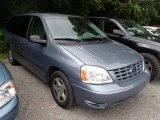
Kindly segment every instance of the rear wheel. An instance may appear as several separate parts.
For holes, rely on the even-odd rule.
[[[159,77],[160,69],[160,65],[159,61],[156,56],[153,55],[149,53],[142,53],[140,54],[144,57],[146,66],[151,72],[151,81],[154,80]]]
[[[67,109],[71,108],[74,104],[74,98],[72,90],[71,85],[68,78],[60,71],[58,71],[54,72],[51,76],[51,90],[53,97],[57,104],[63,108],[67,108]]]
[[[19,64],[18,63],[15,59],[13,53],[11,49],[8,49],[8,57],[10,64],[15,65]]]

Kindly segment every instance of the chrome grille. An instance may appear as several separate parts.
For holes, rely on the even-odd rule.
[[[140,61],[134,64],[124,67],[118,69],[114,69],[113,71],[118,81],[121,81],[131,79],[137,76],[142,73],[144,65],[143,66],[143,61],[144,60]]]

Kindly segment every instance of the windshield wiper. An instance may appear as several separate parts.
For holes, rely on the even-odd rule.
[[[62,40],[69,41],[80,42],[84,41],[80,39],[68,38],[56,38],[53,40],[60,40],[64,41]]]
[[[96,40],[100,41],[103,41],[107,39],[106,37],[100,38],[94,37],[90,37],[88,38],[83,38],[84,41],[98,41]]]

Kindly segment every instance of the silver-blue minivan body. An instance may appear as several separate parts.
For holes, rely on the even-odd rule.
[[[117,42],[111,40],[103,33],[93,24],[84,18],[75,16],[67,15],[44,13],[33,13],[29,14],[18,15],[12,18],[20,18],[22,23],[18,22],[19,25],[17,29],[21,30],[26,29],[24,32],[13,29],[17,26],[12,26],[14,22],[9,23],[8,25],[6,34],[7,38],[7,46],[10,53],[11,53],[12,59],[16,60],[43,80],[48,83],[51,88],[53,87],[51,84],[52,73],[59,71],[65,75],[69,82],[70,87],[66,86],[65,85],[65,89],[72,87],[69,91],[73,93],[73,97],[76,104],[83,106],[88,106],[96,108],[103,108],[117,104],[122,102],[126,100],[139,93],[146,85],[150,80],[150,73],[145,66],[143,57],[133,50]],[[34,24],[38,24],[37,26],[43,27],[43,31],[37,27],[37,31],[32,28]],[[76,37],[79,35],[84,37]],[[17,20],[11,20],[12,21],[19,21]],[[26,25],[22,27],[24,23]]]

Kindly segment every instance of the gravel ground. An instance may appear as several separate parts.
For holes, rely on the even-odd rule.
[[[11,66],[9,63],[5,62],[7,67],[10,71],[12,75],[16,85],[18,94],[20,99],[19,118],[19,120],[159,120],[160,118],[160,80],[156,80],[149,84],[142,92],[125,103],[115,106],[111,108],[103,109],[94,109],[84,108],[77,106],[69,110],[66,110],[59,107],[55,102],[52,97],[49,87],[32,73],[22,66]]]

